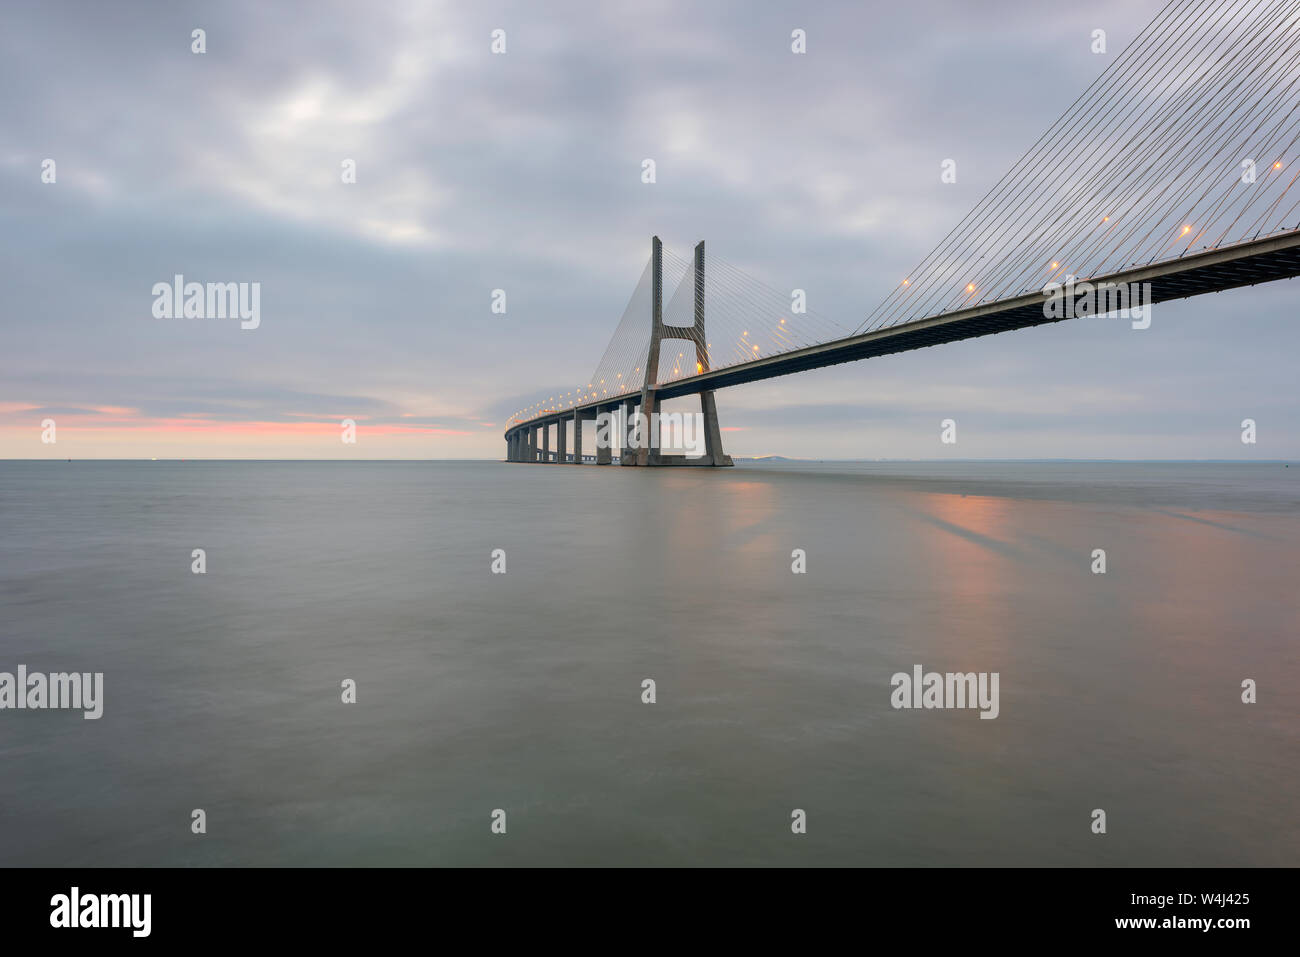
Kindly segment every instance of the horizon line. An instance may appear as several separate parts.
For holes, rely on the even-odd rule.
[[[752,462],[772,460],[797,464],[853,463],[878,464],[901,463],[931,464],[936,463],[1078,463],[1188,464],[1300,464],[1300,459],[1154,458],[1071,458],[1049,457],[1005,458],[995,457],[963,458],[814,458],[773,455],[752,456],[734,455],[734,460]],[[442,462],[466,462],[514,464],[559,464],[555,463],[513,463],[497,458],[307,458],[203,457],[133,457],[129,458],[88,456],[78,458],[49,456],[38,458],[0,457],[0,462],[173,462],[319,462],[323,463]]]

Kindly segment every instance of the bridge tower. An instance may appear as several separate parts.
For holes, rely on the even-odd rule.
[[[655,422],[659,404],[656,394],[661,344],[664,339],[682,339],[694,343],[697,369],[704,373],[710,370],[705,323],[705,244],[702,240],[695,246],[694,279],[694,313],[692,326],[676,326],[663,324],[662,243],[655,235],[652,239],[652,330],[640,407],[646,423]],[[641,447],[625,451],[621,460],[624,465],[653,466],[683,465],[717,467],[730,467],[734,462],[723,450],[713,389],[699,392],[704,426],[705,452],[703,456],[665,455],[658,448],[658,429],[651,427],[647,428]]]

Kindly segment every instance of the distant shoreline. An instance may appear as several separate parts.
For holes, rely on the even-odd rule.
[[[880,458],[868,459],[798,458],[775,456],[732,456],[734,462],[748,464],[908,464],[979,463],[1000,464],[1025,463],[1102,464],[1217,464],[1246,465],[1283,465],[1300,464],[1300,460],[1272,459],[1138,459],[1104,458],[952,458],[910,459]],[[0,463],[38,463],[109,462],[154,463],[207,463],[220,462],[243,463],[344,463],[351,464],[384,463],[501,463],[499,458],[245,458],[168,457],[150,458],[51,457],[44,458],[0,458]]]

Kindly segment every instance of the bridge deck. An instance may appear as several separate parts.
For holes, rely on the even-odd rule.
[[[728,366],[658,386],[656,393],[663,400],[812,369],[1064,320],[1044,315],[1044,294],[1035,292],[1008,299],[979,305],[732,366]],[[1300,229],[1282,234],[1188,255],[1178,259],[1130,269],[1086,280],[1095,284],[1151,283],[1151,303],[1183,298],[1300,275]],[[639,393],[629,393],[543,414],[509,428],[507,434],[522,426],[546,424],[571,415],[576,408],[585,411],[612,408],[627,400],[639,398]]]

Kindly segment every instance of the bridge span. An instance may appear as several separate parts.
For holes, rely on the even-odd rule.
[[[659,453],[655,435],[647,436],[652,445],[629,452],[628,431],[618,437],[621,465],[730,465],[730,458],[723,453],[714,390],[809,370],[1060,321],[1075,313],[1074,307],[1055,317],[1044,307],[1048,297],[1041,291],[957,310],[717,369],[709,369],[707,350],[699,349],[700,338],[683,335],[684,327],[662,325],[662,246],[657,236],[652,241],[655,311],[649,318],[652,330],[651,347],[646,359],[647,378],[639,392],[585,400],[565,409],[545,410],[505,431],[508,462],[613,464],[612,448],[598,446],[594,457],[582,454],[582,424],[604,413],[617,415],[624,429],[633,414],[657,412],[663,400],[695,395],[702,396],[706,455],[692,458]],[[1087,280],[1092,287],[1149,285],[1151,304],[1300,276],[1300,233],[1298,229],[1149,265],[1131,268]],[[699,372],[661,385],[652,376],[663,338],[688,338],[697,345]],[[703,278],[696,278],[696,321],[704,326]],[[704,242],[696,246],[696,277],[703,277]],[[1074,285],[1072,304],[1088,294],[1082,280]],[[570,427],[573,435],[572,451],[567,450]]]
[[[779,294],[717,258],[706,267],[703,242],[696,246],[692,263],[667,251],[675,291],[664,309],[664,247],[655,237],[650,262],[594,374],[568,390],[514,413],[505,433],[509,461],[570,461],[568,433],[573,430],[573,462],[584,462],[582,423],[604,413],[620,412],[617,440],[597,428],[596,464],[610,464],[615,443],[623,465],[727,465],[714,398],[719,388],[1054,322],[1081,314],[1099,315],[1097,286],[1148,305],[1300,275],[1300,199],[1291,196],[1300,174],[1300,1],[1242,0],[1227,17],[1217,0],[1177,0],[1164,7],[984,197],[857,327],[850,330],[809,311],[801,289]],[[700,395],[705,453],[691,458],[664,453],[650,429],[631,430],[629,423],[653,417],[664,400]]]

